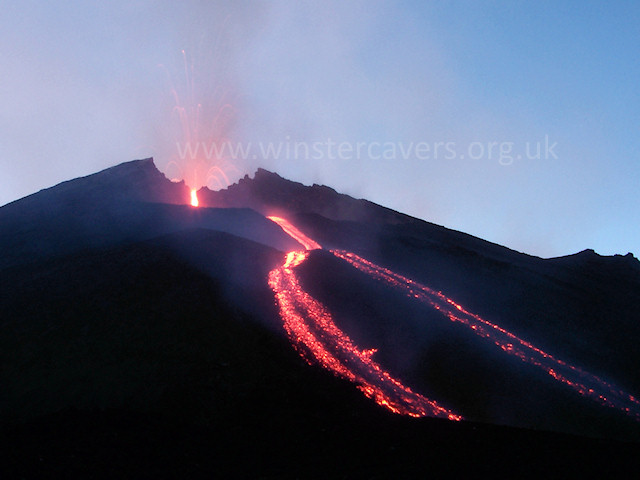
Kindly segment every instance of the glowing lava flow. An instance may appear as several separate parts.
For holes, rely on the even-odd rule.
[[[639,402],[635,397],[620,390],[596,376],[556,358],[510,332],[470,312],[440,292],[433,290],[410,279],[371,262],[350,252],[342,251],[332,251],[333,254],[345,260],[359,270],[380,281],[406,292],[408,296],[427,304],[445,315],[449,320],[465,325],[479,336],[491,342],[508,354],[516,357],[525,362],[540,368],[556,380],[569,386],[583,396],[591,398],[603,405],[620,410],[640,421]]]
[[[199,201],[197,195],[197,191],[194,189],[192,189],[191,192],[191,203],[190,201],[191,206],[196,207],[200,206],[199,205]]]
[[[365,395],[395,413],[418,417],[427,416],[442,417],[454,420],[461,420],[461,416],[455,414],[405,386],[385,371],[371,358],[375,350],[361,350],[334,323],[331,315],[323,305],[303,290],[293,269],[304,262],[308,256],[308,251],[291,251],[286,256],[284,264],[269,273],[269,285],[275,293],[286,332],[299,354],[310,364],[316,362],[341,377],[354,382]],[[290,235],[308,249],[320,248],[319,244],[309,238],[284,219],[277,217],[268,217],[279,225]]]
[[[308,255],[308,251],[294,251],[288,253],[284,264],[269,273],[269,284],[276,295],[285,329],[298,352],[310,363],[314,361],[337,374],[354,382],[370,398],[394,412],[414,416],[440,416],[455,420],[463,418],[440,406],[435,402],[415,393],[385,372],[371,357],[375,350],[360,350],[334,323],[330,314],[322,304],[313,298],[302,289],[293,269],[305,261]],[[584,397],[590,398],[605,406],[619,410],[640,421],[640,400],[596,376],[557,358],[510,332],[468,311],[444,294],[371,262],[351,252],[332,249],[333,254],[375,279],[405,292],[408,296],[428,305],[441,313],[452,322],[462,324],[479,336],[494,344],[507,354],[541,369],[557,381],[568,386]],[[319,244],[306,236],[286,220],[279,217],[268,217],[308,250],[322,248]]]
[[[269,216],[267,218],[277,224],[290,236],[303,246],[307,250],[321,249],[322,247],[316,242],[305,235],[299,230],[286,220],[280,217],[274,216]]]

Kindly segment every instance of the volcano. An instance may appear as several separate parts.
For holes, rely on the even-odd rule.
[[[316,185],[304,186],[262,169],[224,190],[192,192],[185,184],[168,181],[150,159],[129,162],[46,189],[0,208],[0,386],[4,471],[23,478],[60,476],[249,477],[409,477],[474,469],[495,475],[611,472],[611,467],[635,467],[640,437],[640,350],[640,262],[631,254],[604,257],[591,250],[543,260]]]

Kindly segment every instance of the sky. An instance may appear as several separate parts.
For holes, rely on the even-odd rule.
[[[551,258],[592,248],[602,255],[640,253],[640,94],[640,3],[633,1],[484,1],[168,1],[135,0],[46,2],[4,2],[0,16],[0,206],[54,184],[131,160],[153,156],[156,164],[169,178],[183,178],[193,187],[221,188],[261,166],[297,182],[326,184],[342,192],[533,255]]]

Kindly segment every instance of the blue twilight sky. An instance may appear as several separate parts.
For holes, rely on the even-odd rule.
[[[599,254],[640,253],[640,94],[640,4],[636,1],[598,2],[582,1],[288,1],[72,1],[5,1],[0,12],[0,205],[63,181],[137,158],[154,156],[157,166],[171,177],[198,175],[192,182],[217,187],[261,166],[303,183],[323,183],[349,194],[522,251],[545,257],[562,255],[593,247]],[[185,145],[211,147],[212,142],[245,148],[244,158],[233,158],[228,152],[189,161]]]

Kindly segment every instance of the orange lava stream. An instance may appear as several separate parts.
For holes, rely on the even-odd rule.
[[[640,421],[640,401],[635,397],[624,392],[596,376],[556,358],[510,332],[468,311],[441,292],[433,290],[410,279],[371,262],[351,252],[332,250],[333,254],[349,263],[361,271],[387,284],[406,292],[408,296],[427,304],[440,312],[453,322],[460,323],[471,329],[474,333],[491,342],[506,353],[514,356],[522,361],[540,368],[556,380],[572,388],[581,395],[592,399],[603,405],[619,410]]]
[[[294,269],[307,259],[309,251],[292,251],[287,254],[283,265],[271,271],[268,277],[268,282],[275,294],[286,333],[297,351],[310,364],[317,363],[340,377],[354,382],[365,395],[395,413],[418,417],[429,416],[446,418],[461,421],[462,417],[441,406],[437,403],[413,391],[394,378],[372,359],[375,349],[362,350],[357,347],[348,336],[336,326],[331,315],[323,305],[308,294],[301,286]],[[284,219],[277,217],[269,217],[300,243],[308,249],[320,248],[319,244],[310,239]]]
[[[267,218],[277,224],[290,236],[303,246],[307,250],[321,249],[322,247],[316,242],[304,234],[289,222],[281,217],[273,216],[268,216]]]
[[[326,308],[302,289],[294,269],[306,260],[309,250],[322,248],[319,244],[305,235],[285,219],[273,216],[268,218],[276,223],[288,234],[308,250],[288,252],[283,266],[270,271],[268,283],[275,293],[286,332],[299,354],[310,364],[316,362],[341,377],[354,382],[365,395],[393,412],[417,417],[432,416],[461,420],[461,416],[455,414],[403,385],[371,359],[376,349],[361,350],[335,324]],[[405,291],[408,296],[426,304],[440,312],[452,322],[465,325],[477,335],[494,344],[504,352],[541,369],[557,381],[568,386],[584,397],[590,398],[605,406],[619,410],[640,421],[640,401],[598,377],[557,358],[510,332],[472,313],[442,293],[373,263],[351,252],[332,249],[333,254],[372,277],[395,288]]]

